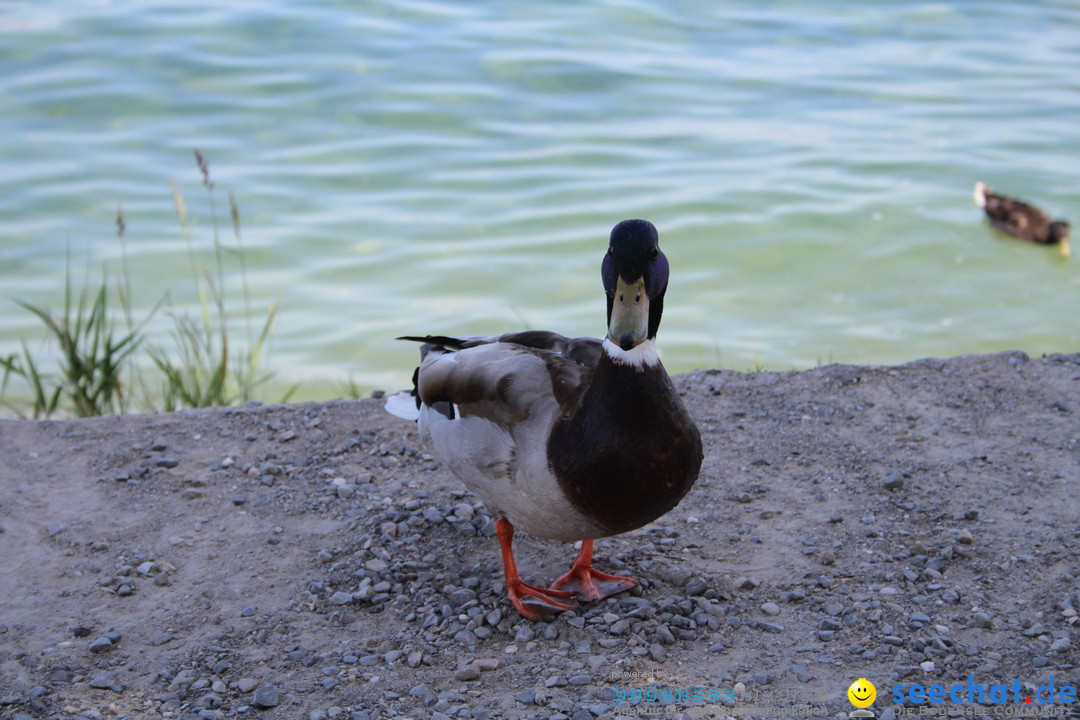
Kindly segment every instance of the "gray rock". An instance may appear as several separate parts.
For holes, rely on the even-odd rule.
[[[104,672],[93,676],[89,682],[89,687],[97,689],[111,689],[119,692],[123,688],[115,683],[115,673],[111,672]]]
[[[252,697],[251,704],[258,708],[265,709],[274,707],[278,705],[280,701],[280,694],[278,689],[272,684],[267,684],[258,688],[254,693]]]
[[[150,639],[151,645],[158,646],[162,645],[171,641],[174,637],[170,632],[158,631],[153,634]]]
[[[708,584],[703,578],[695,577],[688,581],[685,587],[686,593],[691,596],[697,596],[702,594],[708,590]]]
[[[882,482],[884,488],[891,491],[901,489],[904,484],[904,480],[903,475],[899,472],[894,471],[887,474]]]
[[[469,664],[454,673],[454,679],[458,681],[471,681],[478,680],[481,675],[480,669],[473,664]]]
[[[113,644],[107,637],[100,637],[91,642],[88,649],[92,652],[97,653],[104,652],[113,648]]]
[[[337,606],[342,606],[352,602],[353,598],[352,594],[347,592],[337,591],[329,598],[329,604]]]

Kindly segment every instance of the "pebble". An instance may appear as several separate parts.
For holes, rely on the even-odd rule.
[[[98,653],[113,649],[113,644],[107,637],[100,637],[91,642],[88,648],[91,652]]]
[[[696,596],[701,595],[708,590],[708,584],[703,578],[695,577],[689,580],[686,585],[685,588],[686,593],[691,596]]]
[[[774,602],[767,602],[761,605],[761,611],[768,615],[772,616],[776,616],[780,614],[780,608],[778,604]]]
[[[901,489],[904,485],[904,480],[903,475],[899,472],[894,471],[887,474],[882,482],[884,488],[891,491]]]
[[[96,689],[111,689],[118,692],[122,690],[122,687],[114,683],[115,677],[115,673],[111,672],[105,672],[93,676],[89,682],[89,686]]]
[[[366,569],[372,572],[381,573],[387,570],[389,566],[385,561],[379,558],[373,558],[366,561],[365,566]]]
[[[278,705],[280,701],[280,694],[277,688],[272,684],[267,684],[258,688],[254,693],[252,699],[251,704],[258,708],[265,709],[274,707]]]
[[[481,676],[481,670],[474,664],[470,664],[458,670],[454,674],[454,679],[457,681],[471,681],[478,680]]]

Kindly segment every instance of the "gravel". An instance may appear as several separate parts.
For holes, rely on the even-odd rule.
[[[825,696],[820,717],[850,712],[837,678],[866,676],[882,687],[956,676],[1019,677],[1038,684],[1072,662],[1080,576],[1058,560],[1074,550],[1069,484],[1079,451],[1074,418],[1051,407],[1057,395],[1075,391],[1080,362],[1075,356],[1018,363],[1008,354],[877,369],[831,366],[800,374],[705,372],[676,379],[707,440],[702,478],[686,502],[665,518],[631,534],[597,541],[596,565],[640,580],[634,590],[539,623],[523,621],[506,602],[492,516],[438,464],[408,425],[386,417],[372,401],[192,412],[165,416],[3,425],[0,448],[26,489],[19,496],[0,486],[0,507],[41,523],[24,541],[11,521],[4,536],[23,555],[0,629],[0,716],[115,715],[108,703],[140,716],[364,718],[611,718],[614,686],[642,688],[652,682],[755,689],[797,687]],[[565,544],[518,536],[515,546],[524,580],[544,584],[565,571],[575,551]],[[78,498],[40,511],[27,504],[28,498]],[[36,492],[43,457],[50,458],[49,493]],[[879,717],[894,710],[878,700]]]

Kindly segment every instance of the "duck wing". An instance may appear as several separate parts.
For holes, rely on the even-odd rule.
[[[1050,218],[1040,209],[1023,201],[996,193],[981,183],[976,186],[976,201],[983,209],[992,224],[999,229],[1018,238],[1040,242],[1046,242],[1045,238],[1049,235]]]
[[[517,528],[536,536],[567,540],[599,536],[602,530],[578,512],[565,496],[549,466],[547,447],[552,427],[563,414],[577,412],[596,369],[586,362],[594,353],[589,348],[600,341],[529,332],[491,338],[456,338],[433,336],[414,338],[425,343],[416,383],[420,406],[419,417],[421,433],[429,436],[436,451],[448,468],[482,499],[496,517],[507,517]]]

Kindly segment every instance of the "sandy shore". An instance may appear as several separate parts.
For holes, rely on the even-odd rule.
[[[876,716],[895,717],[912,708],[918,685],[1017,682],[1027,698],[1053,678],[1057,688],[1078,684],[1080,413],[1080,354],[1033,359],[1010,353],[878,367],[834,366],[788,373],[695,372],[676,379],[706,439],[702,479],[679,508],[652,526],[597,543],[597,566],[630,573],[642,582],[636,590],[542,623],[524,622],[506,603],[491,517],[423,448],[412,425],[384,414],[376,399],[63,421],[0,421],[0,718],[612,718],[658,708],[647,700],[650,689],[713,688],[736,701],[678,700],[676,716],[834,716],[852,711],[845,690],[859,676],[877,685]],[[572,560],[573,547],[518,536],[519,563],[526,580],[550,583]]]

